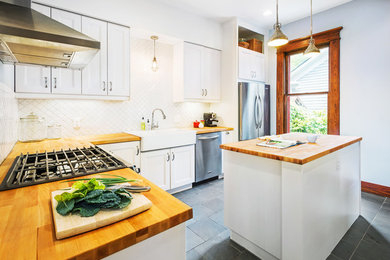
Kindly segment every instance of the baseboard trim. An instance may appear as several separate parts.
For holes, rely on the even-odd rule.
[[[372,193],[378,195],[388,197],[390,197],[390,187],[380,185],[372,183],[361,181],[361,190],[364,192]]]

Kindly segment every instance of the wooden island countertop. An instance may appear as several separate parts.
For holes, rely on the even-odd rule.
[[[129,218],[92,231],[61,240],[56,240],[55,235],[50,200],[51,192],[71,185],[60,181],[4,191],[0,191],[0,259],[100,259],[133,245],[182,223],[192,218],[192,208],[182,202],[136,173],[127,168],[119,170],[106,172],[134,179],[141,179],[147,185],[151,186],[151,191],[142,193],[154,204],[149,210]],[[121,142],[132,140],[131,135],[121,134],[117,135],[107,135],[106,139],[103,135],[93,138],[87,137],[66,138],[55,140],[45,140],[40,142],[22,143],[18,142],[6,159],[0,166],[0,182],[4,178],[16,157],[22,153],[40,152],[88,146],[92,143],[98,144],[121,140]],[[99,175],[88,175],[92,177]]]
[[[319,158],[362,140],[361,137],[329,135],[320,135],[315,144],[307,143],[283,149],[265,147],[255,145],[261,141],[257,139],[248,140],[234,143],[224,144],[220,146],[223,149],[236,152],[248,154],[261,157],[293,163],[302,165]],[[307,141],[306,138],[307,134],[303,133],[289,133],[280,135],[285,139],[294,140]]]

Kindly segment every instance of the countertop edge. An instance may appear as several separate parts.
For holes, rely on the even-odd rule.
[[[129,234],[119,239],[86,251],[72,257],[71,259],[100,259],[111,255],[122,250],[139,243],[145,240],[161,233],[176,226],[184,223],[193,217],[193,210],[190,206],[190,208],[186,210],[167,220],[158,222],[152,225],[148,226],[146,231],[140,230]],[[137,237],[137,233],[146,233],[148,236],[143,236]],[[164,226],[164,231],[158,231],[160,226]],[[180,219],[171,224],[172,219],[176,219]],[[125,219],[120,221],[125,221],[129,219]],[[154,232],[149,232],[150,229]],[[112,223],[111,225],[116,223]]]
[[[277,160],[296,164],[301,165],[303,165],[312,161],[320,158],[339,150],[344,148],[355,143],[362,141],[363,137],[356,137],[355,139],[327,150],[311,156],[303,159],[293,158],[286,156],[280,156],[263,152],[250,150],[241,148],[233,147],[229,146],[229,144],[222,144],[221,143],[220,148],[225,150],[230,151],[247,154],[260,157]]]

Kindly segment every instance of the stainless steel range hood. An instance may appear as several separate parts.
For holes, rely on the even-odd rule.
[[[31,0],[0,0],[0,60],[4,63],[13,63],[36,64],[41,65],[76,69],[80,69],[86,66],[89,62],[100,49],[100,42],[93,39],[32,9],[31,8]]]

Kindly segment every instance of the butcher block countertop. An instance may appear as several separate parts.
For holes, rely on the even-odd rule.
[[[87,140],[93,144],[98,145],[115,143],[126,142],[139,141],[142,139],[139,137],[131,134],[123,133],[116,133],[114,134],[95,135],[91,136],[81,137],[81,140]]]
[[[236,152],[243,153],[266,158],[289,162],[302,165],[353,144],[362,140],[361,137],[344,136],[330,135],[320,135],[315,144],[307,143],[283,149],[263,147],[255,145],[261,141],[257,139],[248,140],[229,144],[224,144],[220,146],[223,149]],[[293,140],[307,141],[306,138],[307,134],[303,133],[290,133],[281,135],[284,139]]]
[[[151,186],[151,191],[143,193],[154,205],[148,210],[132,217],[104,227],[72,237],[56,241],[54,230],[50,199],[52,191],[67,187],[71,185],[60,181],[4,191],[0,191],[0,259],[99,259],[126,248],[184,222],[192,218],[192,208],[182,202],[131,170],[127,168],[109,172],[105,172],[133,179],[141,179],[147,185]],[[36,152],[73,148],[92,145],[90,141],[108,143],[114,140],[123,142],[131,140],[107,134],[107,141],[103,136],[93,139],[79,137],[28,143],[17,143],[7,158],[0,166],[0,181],[2,181],[16,156],[21,153]],[[100,175],[88,175],[92,177]]]
[[[234,128],[226,127],[205,127],[201,128],[190,128],[188,129],[195,130],[197,134],[211,133],[215,132],[230,131],[234,130]]]

